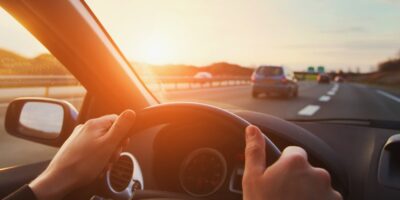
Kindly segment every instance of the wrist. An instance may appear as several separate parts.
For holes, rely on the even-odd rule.
[[[30,183],[29,186],[37,198],[38,200],[57,199],[61,199],[68,193],[69,189],[68,183],[64,180],[49,173],[45,171]]]

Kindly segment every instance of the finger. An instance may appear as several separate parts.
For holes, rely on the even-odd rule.
[[[283,162],[291,169],[295,169],[302,168],[306,167],[308,165],[307,154],[304,149],[301,148],[296,146],[290,146],[285,148],[281,155],[281,158],[277,161]]]
[[[330,188],[331,186],[331,177],[328,171],[322,168],[313,168],[313,172],[315,173],[317,178],[318,178],[318,180],[322,182],[322,185],[327,186],[325,187]]]
[[[78,137],[76,136],[79,135],[81,132],[81,128],[82,130],[83,126],[84,125],[80,124],[76,126],[73,131],[69,137],[69,138],[73,139],[72,138]]]
[[[334,190],[333,192],[333,196],[332,199],[335,200],[342,200],[343,198],[341,194],[337,191]]]
[[[246,128],[246,137],[245,160],[245,169],[244,173],[247,175],[251,174],[252,175],[262,174],[265,170],[266,166],[266,162],[265,141],[261,132],[256,126],[251,125]]]
[[[110,160],[110,163],[113,163],[117,161],[120,156],[120,154],[121,154],[123,150],[122,146],[118,148],[117,149],[112,156]]]
[[[120,145],[122,140],[126,138],[128,135],[134,123],[134,122],[136,115],[134,111],[130,110],[126,110],[118,116],[118,117],[106,135],[114,145]]]
[[[105,115],[101,117],[93,119],[92,119],[87,122],[88,126],[95,126],[93,127],[104,129],[106,131],[108,131],[111,127],[118,117],[116,114],[111,114],[109,115]]]
[[[75,128],[76,130],[80,130],[83,126],[82,124],[78,124]]]
[[[78,135],[81,131],[83,127],[83,125],[81,124],[77,124],[79,125],[75,126],[74,130],[72,132],[70,137],[72,137],[74,135]]]

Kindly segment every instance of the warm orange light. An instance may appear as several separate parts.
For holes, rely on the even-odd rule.
[[[173,55],[172,54],[172,50],[169,46],[169,42],[167,38],[160,36],[153,36],[155,37],[150,37],[145,43],[144,57],[144,61],[148,63],[155,64],[164,64],[168,62]]]

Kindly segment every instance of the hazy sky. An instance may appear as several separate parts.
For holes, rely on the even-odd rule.
[[[331,69],[346,68],[359,66],[362,71],[367,71],[378,63],[396,55],[400,50],[400,0],[265,0],[261,1],[253,0],[92,0],[88,3],[118,45],[130,60],[159,64],[167,64],[178,63],[204,65],[214,62],[225,61],[253,66],[260,64],[281,64],[289,66],[295,69],[303,69],[310,65],[324,65]],[[41,48],[31,48],[24,43],[27,39],[8,27],[15,27],[2,22],[9,18],[0,10],[0,48],[10,48],[16,43],[21,44],[13,48],[25,55],[33,55],[40,52]]]

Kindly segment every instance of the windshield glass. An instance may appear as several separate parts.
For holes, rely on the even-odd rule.
[[[287,119],[309,119],[340,118],[398,120],[400,115],[400,5],[399,1],[379,0],[329,0],[325,1],[305,0],[258,1],[236,0],[217,1],[155,0],[138,1],[124,0],[115,1],[91,0],[86,2],[150,90],[163,102],[178,101],[190,101],[206,103],[233,110],[237,109],[261,112]],[[265,75],[282,75],[275,78],[261,77],[254,72],[258,69]],[[258,68],[261,66],[285,66],[291,73],[276,67],[268,67]]]
[[[265,76],[275,76],[282,75],[283,73],[283,71],[281,67],[266,67],[262,66],[264,67],[259,67],[256,71],[257,74]]]

